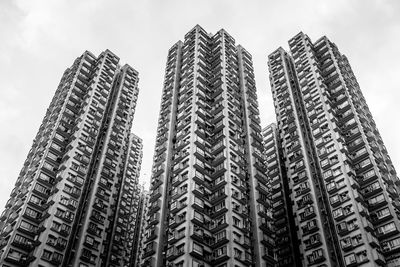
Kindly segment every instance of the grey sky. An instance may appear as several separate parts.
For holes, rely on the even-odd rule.
[[[326,34],[348,57],[396,168],[400,172],[400,142],[396,138],[399,132],[400,68],[399,44],[400,40],[400,1],[352,1],[346,0],[328,1],[324,0],[308,1],[240,1],[234,0],[218,1],[214,0],[192,1],[162,0],[110,1],[96,0],[24,1],[2,0],[0,4],[0,126],[0,209],[3,209],[44,115],[64,70],[86,49],[98,54],[108,48],[121,58],[121,63],[128,63],[140,72],[140,90],[134,123],[133,131],[144,140],[144,154],[141,179],[145,181],[150,177],[154,144],[167,50],[197,23],[208,31],[214,33],[223,27],[252,54],[254,65],[263,127],[275,120],[268,78],[267,55],[280,46],[287,49],[287,41],[301,30],[315,40]]]

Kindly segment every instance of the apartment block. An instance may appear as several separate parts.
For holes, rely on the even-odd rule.
[[[130,217],[135,215],[138,202],[137,193],[138,189],[137,180],[141,158],[141,140],[130,133],[138,92],[138,72],[128,65],[119,66],[119,58],[107,49],[97,57],[87,51],[75,60],[72,66],[65,71],[36,136],[4,210],[0,217],[0,266],[125,266],[126,258],[132,250],[130,243],[132,239],[125,234],[132,227]]]
[[[272,213],[272,220],[274,232],[273,239],[277,261],[275,266],[279,267],[284,266],[302,266],[300,260],[299,242],[297,237],[296,228],[293,218],[292,201],[289,196],[290,192],[280,141],[276,124],[272,123],[263,129],[262,133],[264,142],[265,152],[265,157],[267,169],[267,174],[269,178],[268,188],[266,192],[270,197],[271,207],[268,211]]]
[[[168,52],[153,165],[145,234],[141,266],[191,266],[195,267],[204,266],[270,266],[275,263],[274,246],[272,237],[271,212],[263,213],[271,208],[270,198],[264,187],[268,180],[264,158],[264,154],[251,55],[224,30],[220,30],[215,34],[210,34],[197,25],[185,35],[184,41],[178,41]],[[260,212],[255,208],[260,206]]]
[[[140,194],[139,203],[139,210],[137,218],[139,219],[136,224],[136,227],[134,235],[135,235],[134,254],[131,262],[133,263],[130,265],[134,267],[141,266],[141,262],[143,251],[145,236],[145,230],[147,227],[147,221],[146,219],[147,209],[149,198],[149,192],[143,188],[145,187],[143,186],[142,185],[142,190]]]
[[[399,186],[400,182],[348,60],[328,38],[323,37],[313,43],[306,34],[300,33],[289,40],[290,53],[280,48],[269,55],[268,60],[273,98],[278,123],[277,127],[286,174],[287,191],[290,198],[293,218],[297,231],[297,237],[300,242],[300,259],[303,266],[398,266],[400,262]]]

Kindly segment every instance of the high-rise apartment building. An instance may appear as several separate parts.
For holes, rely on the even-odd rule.
[[[137,267],[141,266],[141,260],[143,252],[143,245],[145,234],[145,230],[147,226],[146,214],[147,212],[147,206],[149,198],[149,192],[143,188],[145,187],[143,186],[142,185],[142,190],[140,194],[140,196],[139,205],[140,205],[138,218],[140,219],[136,225],[135,236],[135,242],[136,242],[134,246],[135,249],[133,259],[132,258],[133,267]]]
[[[299,247],[303,266],[399,266],[400,262],[400,205],[398,193],[400,183],[365,100],[347,59],[330,40],[324,37],[313,43],[307,35],[300,33],[289,41],[290,53],[279,48],[269,56],[270,79],[278,123],[278,133],[281,144],[287,178],[289,196],[293,206],[293,217],[297,230],[297,237],[301,242]]]
[[[268,188],[265,193],[271,197],[271,207],[269,211],[272,212],[274,235],[273,237],[275,245],[275,253],[277,257],[277,261],[275,266],[279,267],[284,266],[290,267],[301,266],[299,261],[300,257],[299,246],[296,230],[296,227],[293,218],[293,211],[291,207],[290,190],[284,165],[282,152],[276,124],[272,123],[263,129],[262,133],[264,142],[267,173],[269,180]]]
[[[272,234],[271,214],[261,212],[270,209],[270,200],[262,185],[267,183],[264,161],[261,131],[251,55],[242,47],[235,45],[235,40],[223,29],[212,35],[197,25],[185,37],[184,42],[179,41],[169,50],[158,126],[147,216],[147,222],[141,266],[270,266],[274,261]],[[256,206],[265,206],[258,212]]]
[[[134,266],[137,250],[139,249],[137,241],[140,233],[140,228],[142,217],[142,197],[143,189],[139,184],[139,177],[142,159],[143,144],[141,138],[131,133],[129,137],[129,145],[125,151],[122,181],[120,191],[116,197],[117,202],[115,206],[116,208],[113,230],[108,233],[109,235],[106,240],[110,240],[108,252],[109,260],[104,262],[104,266]]]
[[[138,183],[137,179],[141,159],[142,141],[130,133],[138,92],[138,72],[128,65],[120,66],[118,57],[108,50],[103,52],[97,58],[90,52],[83,53],[64,74],[48,109],[4,211],[0,218],[0,266],[124,266],[134,248],[130,246],[134,240],[125,233],[133,227],[130,218],[137,207]]]

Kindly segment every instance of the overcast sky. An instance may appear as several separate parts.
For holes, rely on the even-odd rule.
[[[223,28],[252,54],[254,64],[261,116],[263,127],[275,120],[268,78],[267,55],[279,47],[288,48],[287,41],[301,30],[314,41],[325,35],[338,45],[341,52],[347,55],[396,168],[400,172],[400,140],[396,138],[399,134],[400,96],[400,52],[400,1],[337,0],[333,1],[320,0],[312,1],[242,1],[228,0],[224,1],[210,0],[195,1],[181,0],[142,0],[110,1],[96,0],[27,1],[0,0],[0,208],[3,209],[44,115],[64,70],[71,65],[76,57],[88,49],[97,55],[108,48],[121,58],[121,63],[127,63],[139,71],[140,81],[140,90],[134,122],[133,131],[144,140],[144,153],[141,180],[146,181],[150,179],[153,152],[167,52],[169,48],[198,23],[207,31],[213,33]]]

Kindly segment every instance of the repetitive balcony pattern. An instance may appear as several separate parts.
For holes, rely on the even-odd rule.
[[[129,137],[138,91],[138,73],[128,65],[121,67],[118,63],[120,59],[107,49],[97,58],[88,51],[76,60],[73,65],[65,71],[58,88],[48,109],[5,209],[1,216],[0,223],[3,230],[1,234],[3,252],[0,257],[0,263],[7,262],[12,266],[20,266],[29,263],[33,266],[43,265],[48,266],[70,265],[95,266],[103,264],[110,266],[118,266],[110,261],[114,254],[109,244],[116,234],[124,209],[127,215],[136,211],[131,210],[132,200],[123,208],[117,204],[122,201],[125,183],[136,188],[138,168],[125,172],[120,166],[128,164],[126,155],[129,145]],[[127,224],[123,224],[121,228],[126,230]]]
[[[261,202],[258,205],[258,213],[264,217],[273,219],[273,231],[275,234],[272,240],[264,239],[265,243],[272,243],[277,259],[276,266],[299,266],[300,253],[298,240],[296,230],[296,226],[293,220],[293,212],[291,208],[291,203],[288,179],[285,166],[284,166],[282,150],[276,124],[271,124],[263,129],[263,141],[265,149],[264,157],[266,161],[269,186],[269,191],[261,185],[264,183],[260,178],[259,185],[260,194],[264,194],[270,198],[271,204],[270,209]],[[298,206],[301,208],[311,203],[310,197],[304,197],[299,200]]]
[[[179,41],[170,50],[168,55],[154,157],[151,184],[147,209],[146,231],[144,240],[141,266],[250,266],[275,260],[271,242],[262,246],[263,233],[256,218],[255,204],[257,196],[251,193],[257,185],[254,178],[255,174],[264,170],[264,161],[256,159],[255,153],[262,154],[263,149],[251,57],[241,46],[235,46],[235,41],[224,29],[213,35],[207,33],[199,26],[195,26],[185,37],[184,42]],[[264,236],[270,236],[271,232],[266,232]],[[270,256],[264,258],[264,253]]]
[[[302,239],[301,252],[304,256],[303,264],[311,265],[324,262],[329,265],[336,264],[351,266],[373,264],[384,266],[395,266],[399,256],[396,244],[399,235],[398,202],[398,178],[352,71],[346,57],[342,55],[334,44],[324,37],[313,43],[304,33],[300,33],[289,41],[290,55],[281,48],[269,56],[270,76],[282,145],[287,163],[289,182],[296,192],[291,196],[295,203],[294,210],[301,225],[300,234],[310,236]],[[316,230],[310,230],[309,222],[315,220],[323,223],[319,236],[315,236]],[[309,160],[300,166],[295,163],[302,153]],[[293,139],[295,128],[299,129],[300,143]],[[306,148],[301,153],[291,152],[298,146]],[[319,199],[316,206],[310,206],[310,201],[314,202],[313,198]],[[312,179],[307,178],[310,173],[302,169],[311,169]],[[324,242],[324,237],[332,242]],[[301,182],[300,187],[293,187]],[[336,263],[331,260],[336,259]]]

